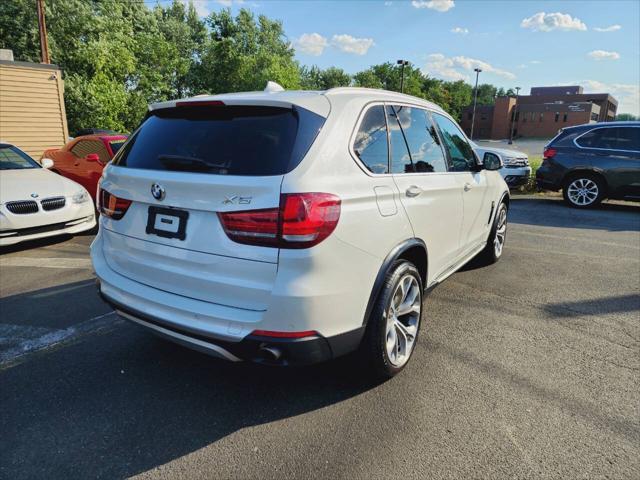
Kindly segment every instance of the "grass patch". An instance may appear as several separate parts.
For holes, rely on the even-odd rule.
[[[513,193],[522,193],[529,194],[537,192],[536,179],[536,172],[542,163],[542,155],[536,156],[529,156],[529,162],[532,170],[528,183],[514,190],[513,189]]]

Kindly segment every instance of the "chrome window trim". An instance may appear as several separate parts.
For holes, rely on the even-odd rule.
[[[361,124],[367,111],[374,106],[382,106],[386,117],[386,106],[398,105],[421,109],[429,113],[430,121],[434,122],[430,114],[437,113],[449,118],[455,123],[455,122],[445,111],[439,112],[419,104],[403,101],[397,101],[373,100],[364,105],[359,115],[349,140],[349,152],[352,158],[363,172],[370,177],[404,176],[429,175],[429,176],[456,173],[468,173],[466,172],[452,172],[448,170],[446,172],[425,172],[403,173],[393,174],[391,171],[391,155],[388,124],[387,125],[388,164],[389,173],[374,173],[370,171],[358,157],[355,152],[354,147],[355,140]],[[445,160],[447,159],[447,152],[443,149]],[[439,130],[437,124],[435,126],[439,136]],[[446,167],[448,168],[448,161]]]
[[[577,141],[579,139],[583,136],[596,130],[607,128],[636,128],[640,129],[640,126],[630,125],[615,125],[609,126],[605,125],[592,128],[579,135],[575,138],[573,140],[574,145],[578,148],[584,150],[614,151],[620,152],[635,153],[640,153],[640,150],[629,150],[613,148],[585,147],[578,144]]]

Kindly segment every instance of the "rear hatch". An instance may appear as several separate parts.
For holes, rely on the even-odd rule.
[[[224,105],[217,101],[173,106],[152,111],[106,169],[101,184],[101,205],[126,213],[103,216],[103,248],[110,267],[121,275],[154,288],[213,303],[253,310],[265,310],[277,271],[278,249],[237,243],[227,237],[217,213],[279,207],[282,177],[300,163],[324,122],[324,117],[296,106]]]

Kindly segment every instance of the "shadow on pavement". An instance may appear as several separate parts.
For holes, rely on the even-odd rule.
[[[26,241],[21,243],[5,246],[0,246],[0,255],[45,247],[63,243],[73,238],[73,235],[65,234],[61,235]]]
[[[554,316],[573,317],[588,315],[603,315],[615,313],[633,312],[635,311],[640,312],[640,295],[635,294],[617,296],[571,302],[563,302],[547,304],[544,308],[546,312]]]
[[[628,231],[633,232],[640,232],[640,204],[603,203],[597,209],[580,210],[569,207],[560,199],[542,198],[520,198],[513,196],[511,202],[511,207],[508,220],[511,223],[536,226],[602,230],[614,232]]]
[[[123,478],[149,470],[207,446],[240,429],[299,415],[343,401],[374,387],[352,364],[343,360],[304,369],[276,369],[250,364],[227,363],[161,340],[135,326],[126,323],[64,348],[33,359],[26,363],[0,372],[0,425],[4,426],[0,440],[0,477],[9,478]],[[239,460],[251,452],[251,445],[245,445],[237,451]]]

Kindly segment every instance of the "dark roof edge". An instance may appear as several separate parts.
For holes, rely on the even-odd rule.
[[[20,61],[16,61],[0,60],[0,65],[4,65],[11,66],[31,68],[51,70],[57,70],[55,71],[62,70],[57,65],[51,64],[45,64],[30,62]]]

